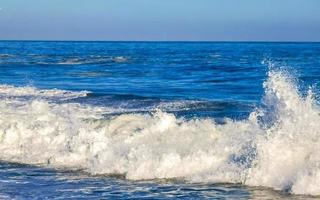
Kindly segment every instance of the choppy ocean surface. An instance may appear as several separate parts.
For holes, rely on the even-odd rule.
[[[320,197],[320,109],[319,105],[320,83],[320,43],[270,43],[122,42],[12,42],[0,41],[0,199],[7,199],[121,199],[163,199],[182,198],[191,199],[202,198],[225,199],[315,199]]]

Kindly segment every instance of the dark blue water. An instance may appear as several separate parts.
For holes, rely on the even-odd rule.
[[[252,111],[264,104],[261,100],[264,94],[263,83],[267,78],[267,73],[274,68],[280,69],[292,75],[298,83],[300,92],[305,95],[309,87],[313,87],[316,92],[319,88],[320,72],[320,43],[264,43],[162,42],[13,42],[1,41],[0,46],[0,85],[23,87],[28,86],[46,90],[57,89],[71,91],[89,91],[86,97],[59,100],[54,98],[50,101],[58,104],[67,103],[75,103],[111,109],[114,111],[104,113],[105,117],[134,113],[148,113],[158,109],[185,119],[212,119],[223,124],[226,117],[235,120],[246,119]],[[60,199],[117,198],[156,199],[179,198],[252,199],[304,199],[313,197],[292,195],[287,191],[277,191],[261,187],[249,187],[239,184],[197,183],[190,183],[180,178],[176,179],[129,180],[121,176],[94,176],[89,173],[57,170],[50,168],[8,163],[4,161],[0,164],[0,198],[35,199]],[[6,98],[14,98],[17,94],[6,94]],[[25,94],[23,98],[33,98]]]

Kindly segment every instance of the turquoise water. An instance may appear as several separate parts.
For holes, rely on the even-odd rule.
[[[30,199],[107,198],[166,199],[170,198],[263,199],[297,199],[316,198],[320,193],[318,178],[320,174],[318,140],[320,134],[318,101],[320,70],[320,43],[289,43],[139,42],[45,42],[1,41],[0,46],[0,160],[0,198]]]

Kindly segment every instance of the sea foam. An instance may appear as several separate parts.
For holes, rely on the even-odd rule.
[[[48,98],[52,97],[60,99],[71,99],[88,96],[89,92],[87,91],[81,91],[77,92],[64,90],[56,89],[52,89],[48,90],[44,89],[43,90],[30,86],[21,87],[17,87],[9,85],[0,85],[0,97],[25,97],[44,98]]]
[[[71,103],[56,103],[37,98],[22,101],[15,96],[30,94],[37,96],[45,95],[62,97],[74,97],[73,92],[58,92],[54,90],[39,90],[35,88],[4,86],[0,87],[1,100],[0,105],[0,160],[39,165],[72,170],[80,169],[95,175],[104,174],[113,174],[122,175],[126,178],[136,180],[166,178],[181,178],[194,182],[218,182],[241,183],[246,185],[271,187],[278,190],[285,190],[295,194],[303,194],[320,195],[320,139],[319,109],[311,91],[305,96],[300,95],[294,80],[284,73],[277,71],[270,71],[267,79],[264,84],[265,92],[265,108],[256,109],[247,119],[237,121],[229,119],[223,124],[218,124],[212,119],[191,119],[178,118],[174,115],[160,110],[153,111],[148,114],[126,114],[110,117],[104,117],[102,112],[99,108],[91,106]],[[75,96],[84,96],[77,92]]]

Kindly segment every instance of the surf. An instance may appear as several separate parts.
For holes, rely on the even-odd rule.
[[[93,175],[103,175],[107,174],[120,175],[132,180],[182,178],[190,182],[239,183],[251,186],[261,186],[288,191],[294,194],[320,195],[320,140],[319,107],[311,89],[305,96],[300,93],[296,80],[285,72],[280,70],[269,70],[267,80],[263,83],[264,91],[263,106],[253,110],[247,119],[241,120],[225,119],[224,123],[218,123],[212,118],[204,118],[186,119],[164,111],[158,108],[143,114],[136,113],[122,114],[115,116],[105,116],[104,113],[109,109],[77,103],[51,101],[52,98],[64,99],[85,97],[89,92],[75,92],[59,90],[44,90],[28,87],[17,87],[6,85],[0,86],[0,159],[8,162],[12,162],[53,167],[59,169],[82,170]],[[33,96],[26,99],[20,97],[25,95]]]

